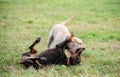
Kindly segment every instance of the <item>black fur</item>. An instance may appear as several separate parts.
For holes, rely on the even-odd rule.
[[[66,39],[66,40],[57,45],[56,44],[56,48],[54,48],[46,50],[40,54],[36,57],[34,58],[30,58],[26,60],[26,61],[22,63],[25,67],[26,68],[30,68],[28,67],[33,66],[37,71],[40,66],[39,65],[40,64],[45,65],[53,64],[57,64],[68,65],[68,59],[65,54],[64,52],[67,47],[66,46],[67,43],[71,41],[69,40]],[[71,57],[70,56],[69,61],[70,65],[74,65],[79,64],[81,59],[80,58],[78,55],[76,58],[76,60]],[[37,62],[36,61],[40,62],[39,63],[39,64]]]

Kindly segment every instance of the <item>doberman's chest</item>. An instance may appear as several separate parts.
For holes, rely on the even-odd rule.
[[[41,65],[42,64],[57,64],[60,60],[64,59],[64,51],[61,49],[55,49],[53,50],[49,51],[51,50],[47,51],[45,51],[45,52],[39,55]]]

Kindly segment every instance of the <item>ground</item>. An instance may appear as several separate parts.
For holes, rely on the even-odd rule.
[[[120,77],[120,1],[118,0],[58,0],[5,0],[0,0],[0,54],[0,77]],[[30,45],[37,37],[41,37],[42,38],[41,42],[34,48],[38,49],[38,54],[46,49],[47,49],[47,40],[50,30],[54,24],[55,24],[59,23],[68,18],[73,15],[76,17],[69,23],[66,26],[70,31],[75,33],[75,35],[83,40],[86,47],[86,49],[82,54],[82,60],[80,65],[75,66],[67,67],[63,65],[50,65],[43,68],[38,71],[36,71],[32,68],[25,70],[19,63],[21,56],[22,53],[27,52]]]

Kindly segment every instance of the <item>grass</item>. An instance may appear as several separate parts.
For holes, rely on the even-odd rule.
[[[1,48],[0,55],[0,77],[120,77],[120,1],[118,0],[59,0],[61,1],[53,0],[4,0],[0,0],[0,50]],[[28,46],[38,37],[42,37],[41,43],[36,46],[36,50],[37,48],[39,53],[46,49],[47,48],[46,41],[48,37],[49,32],[53,25],[62,21],[73,15],[75,15],[75,17],[72,22],[65,26],[71,31],[69,32],[75,32],[75,35],[80,38],[84,40],[84,44],[86,45],[86,50],[83,52],[81,65],[67,67],[63,65],[53,65],[47,66],[42,69],[41,68],[39,71],[35,71],[32,67],[28,70],[23,69],[23,68],[19,63],[20,57],[21,59],[21,54],[27,51],[28,51]]]

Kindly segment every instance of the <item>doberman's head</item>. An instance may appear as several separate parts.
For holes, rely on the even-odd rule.
[[[75,65],[80,64],[81,60],[81,53],[84,51],[81,49],[82,50],[78,49],[75,53],[71,54],[70,58],[69,59],[70,65]]]

